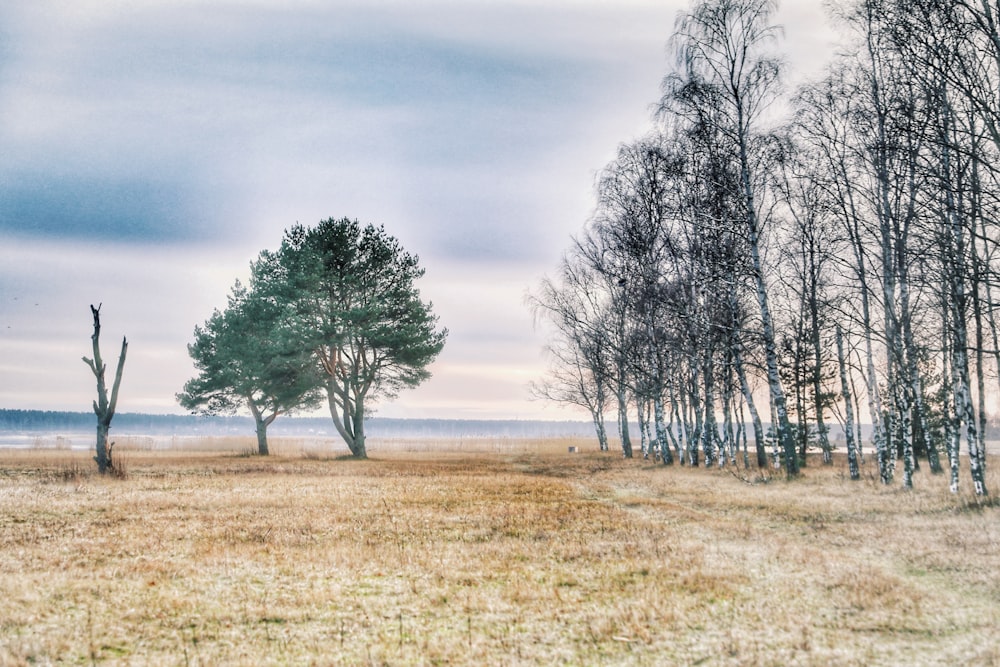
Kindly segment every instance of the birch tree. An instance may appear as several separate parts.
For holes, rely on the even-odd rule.
[[[768,158],[772,139],[764,129],[764,114],[779,93],[780,63],[770,50],[779,34],[779,28],[770,21],[776,6],[771,0],[706,0],[695,4],[691,12],[681,16],[673,41],[682,69],[680,76],[668,79],[664,107],[684,110],[718,104],[719,129],[729,141],[732,160],[739,168],[739,195],[741,202],[741,232],[745,234],[758,307],[768,388],[777,421],[777,437],[784,455],[787,475],[798,474],[798,463],[787,411],[787,403],[778,368],[777,336],[768,293],[767,270],[763,260],[767,218],[763,208],[764,190],[762,173],[772,165]]]
[[[788,218],[782,255],[789,274],[787,293],[796,303],[791,306],[799,330],[795,332],[796,364],[801,370],[795,379],[810,396],[808,411],[803,396],[799,420],[800,458],[805,461],[805,450],[811,430],[807,422],[807,412],[815,422],[815,437],[825,464],[832,464],[832,449],[829,441],[826,417],[832,397],[827,385],[834,375],[828,371],[831,365],[829,327],[831,275],[833,259],[841,248],[841,238],[831,220],[829,200],[820,176],[813,172],[822,169],[802,147],[789,144],[777,174],[776,189],[780,194]]]
[[[556,402],[580,407],[587,411],[593,422],[600,450],[609,450],[605,420],[607,407],[610,370],[610,342],[607,338],[605,323],[606,314],[600,282],[578,255],[565,255],[561,263],[560,270],[555,279],[543,278],[537,293],[528,296],[528,302],[534,311],[536,322],[545,321],[553,328],[553,337],[546,349],[552,362],[546,379],[532,385],[535,395]]]
[[[863,129],[867,113],[861,86],[853,62],[846,60],[832,64],[821,81],[804,87],[797,96],[793,134],[812,155],[819,168],[811,172],[816,185],[824,189],[830,213],[838,223],[847,249],[839,258],[838,271],[846,286],[839,316],[853,319],[856,323],[856,334],[862,338],[863,358],[860,370],[864,383],[868,413],[872,428],[872,437],[884,483],[888,481],[886,463],[888,456],[886,415],[876,359],[881,338],[876,334],[879,302],[877,291],[877,253],[872,252],[869,199],[865,185],[870,182],[863,157]]]

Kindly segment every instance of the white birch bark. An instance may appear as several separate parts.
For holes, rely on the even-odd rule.
[[[742,346],[738,342],[736,350],[735,359],[736,368],[744,401],[750,413],[752,425],[754,431],[755,449],[758,467],[763,468],[767,466],[767,457],[764,430],[762,424],[748,380],[742,357]]]
[[[841,327],[836,325],[836,343],[841,384],[841,393],[845,408],[845,426],[844,430],[847,450],[850,478],[857,481],[860,477],[857,453],[854,438],[854,413],[843,343],[843,337]]]
[[[624,378],[619,377],[619,385],[616,390],[616,397],[618,405],[618,425],[623,457],[626,458],[632,458],[633,454],[629,423],[628,410],[628,400],[624,383]]]

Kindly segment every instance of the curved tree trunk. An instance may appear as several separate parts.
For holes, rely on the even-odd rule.
[[[257,405],[252,396],[246,396],[247,404],[255,420],[255,430],[257,438],[258,448],[258,456],[269,456],[269,449],[267,437],[267,429],[274,420],[278,417],[279,413],[275,412],[268,416],[264,416],[260,409]]]
[[[355,396],[352,401],[349,385],[345,382],[342,387],[337,377],[329,377],[326,388],[329,410],[336,429],[344,441],[352,455],[357,458],[367,458],[365,443],[364,424],[364,409],[363,396]]]

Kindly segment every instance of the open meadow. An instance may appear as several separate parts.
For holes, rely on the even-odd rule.
[[[913,491],[880,485],[870,462],[860,483],[848,481],[844,460],[825,468],[815,458],[796,482],[735,475],[726,470],[671,468],[596,451],[588,441],[554,440],[541,442],[370,443],[370,461],[348,460],[313,446],[277,442],[269,459],[206,447],[177,450],[122,448],[125,478],[100,478],[86,451],[28,449],[0,451],[0,665],[92,664],[177,665],[345,664],[428,665],[570,664],[575,665],[1000,665],[1000,504],[972,497],[964,464],[962,494],[951,496],[946,477],[920,472]],[[987,481],[993,494],[1000,493],[999,459],[992,456]]]

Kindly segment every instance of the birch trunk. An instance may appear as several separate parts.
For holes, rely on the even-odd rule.
[[[895,320],[896,285],[894,279],[892,241],[887,215],[883,212],[880,216],[882,262],[883,324],[885,347],[886,380],[888,387],[887,405],[882,405],[885,416],[886,431],[882,449],[878,450],[878,462],[882,484],[889,484],[893,481],[896,455],[895,446],[898,435],[896,415],[897,402],[895,389],[898,385],[896,360],[902,355],[896,333]]]
[[[848,459],[850,479],[856,480],[860,478],[857,452],[854,440],[854,413],[846,363],[843,346],[842,329],[837,324],[836,331],[836,343],[841,384],[841,392],[845,407],[845,436]]]
[[[951,291],[952,366],[954,386],[954,408],[958,427],[965,422],[971,478],[976,495],[987,495],[975,411],[971,394],[968,355],[968,333],[965,315],[968,296],[965,287],[965,278],[967,274],[965,265],[966,249],[963,226],[952,208],[950,218],[950,251],[952,256]]]
[[[871,290],[868,279],[868,270],[862,233],[860,227],[860,217],[855,205],[853,190],[848,189],[844,223],[850,241],[855,263],[855,270],[860,286],[861,320],[864,344],[864,368],[863,375],[867,406],[872,427],[872,441],[876,454],[876,460],[880,460],[886,448],[886,435],[887,431],[877,379],[873,339],[874,328],[871,311]],[[842,163],[836,163],[840,175],[846,182],[850,182],[847,171]],[[858,439],[859,456],[863,456],[863,439],[859,430]]]
[[[954,355],[949,322],[951,315],[946,304],[942,320],[944,348],[942,360],[943,368],[942,376],[949,379],[952,386],[951,407],[946,399],[943,403],[944,436],[949,466],[950,482],[949,486],[951,493],[957,494],[959,489],[960,453],[960,426],[957,413],[953,409],[960,400],[956,390],[960,382],[953,362]]]
[[[606,431],[603,416],[600,412],[595,411],[591,414],[599,444],[600,451],[608,451],[609,447],[608,444]]]
[[[729,378],[731,375],[731,365],[727,367],[727,378],[724,389],[723,398],[723,427],[722,450],[725,456],[720,456],[719,464],[722,465],[727,455],[730,463],[735,464],[736,446],[736,435],[734,432],[734,427],[732,411],[733,403],[733,393],[731,380]]]
[[[704,374],[704,388],[705,394],[703,440],[703,449],[705,466],[709,467],[716,463],[719,456],[718,447],[718,432],[716,416],[715,374],[712,349],[706,353],[706,368]]]
[[[698,372],[696,370],[693,374],[690,390],[690,402],[693,415],[693,420],[694,426],[688,443],[688,459],[691,466],[696,467],[699,465],[699,452],[698,448],[701,443],[703,435],[703,428],[704,424],[701,397],[697,380],[698,376]]]
[[[788,476],[798,475],[799,469],[795,447],[788,418],[786,399],[779,375],[774,328],[769,303],[760,252],[760,234],[746,145],[746,139],[741,131],[740,136],[740,156],[741,174],[745,200],[753,274],[760,313],[767,379],[770,396],[777,422],[776,438],[785,456],[785,468]],[[740,118],[740,127],[744,122]]]
[[[619,377],[619,386],[616,392],[616,396],[618,404],[618,411],[619,431],[621,442],[623,457],[631,459],[633,455],[632,445],[630,435],[627,398],[624,386],[624,379]]]
[[[668,388],[671,412],[670,421],[667,427],[667,433],[674,448],[674,457],[679,465],[683,465],[684,461],[681,444],[683,439],[683,418],[678,406],[678,402],[675,389],[675,384],[672,379],[668,384]],[[675,424],[680,432],[679,435],[675,435],[674,430]]]
[[[600,451],[609,451],[609,447],[604,416],[604,411],[606,399],[604,384],[600,379],[596,379],[597,386],[596,390],[597,398],[596,408],[593,412],[593,416],[598,438]]]
[[[980,263],[976,249],[975,236],[974,231],[971,235],[972,291],[972,300],[975,335],[976,372],[978,407],[978,453],[980,470],[985,471],[985,456],[986,448],[985,439],[987,423],[986,409],[985,354],[983,303],[979,291],[983,281],[980,268]]]
[[[975,493],[980,496],[987,495],[987,491],[980,453],[980,442],[977,430],[977,422],[971,393],[968,357],[968,340],[967,325],[960,311],[954,313],[952,322],[953,336],[953,373],[955,380],[955,413],[959,424],[965,422],[970,471]],[[955,303],[965,303],[965,293],[963,281],[959,279],[954,282],[957,293]],[[961,242],[958,247],[962,247]]]
[[[648,459],[650,452],[650,446],[646,405],[645,401],[638,398],[636,400],[637,420],[640,436],[640,448],[643,459]]]
[[[756,459],[758,468],[767,468],[767,454],[765,444],[764,430],[762,424],[747,377],[742,356],[742,346],[738,343],[735,354],[735,363],[742,394],[745,402],[750,413],[754,436]]]
[[[680,410],[680,442],[681,448],[678,454],[678,458],[681,465],[688,464],[692,464],[689,457],[690,445],[693,435],[693,421],[691,417],[691,412],[687,398],[687,392],[684,387],[679,387],[677,393],[679,394],[678,399],[678,403]]]
[[[654,400],[655,426],[661,459],[664,465],[673,465],[673,458],[668,440],[668,433],[665,421],[665,412],[663,402],[662,394],[658,393]]]
[[[740,403],[739,410],[739,414],[738,429],[740,437],[740,441],[742,445],[743,461],[744,468],[748,470],[750,466],[748,447],[748,442],[745,425],[745,416],[742,403]]]
[[[969,250],[975,255],[974,233],[971,244],[966,243],[961,197],[955,198],[956,190],[950,187],[955,175],[948,143],[944,140],[939,164],[946,180],[945,195],[945,223],[947,238],[944,258],[946,270],[945,278],[949,285],[951,328],[953,390],[956,426],[959,431],[963,421],[966,426],[970,471],[976,495],[987,495],[980,435],[971,393],[968,353],[968,325],[967,320],[969,295],[966,289],[966,280],[976,274],[976,263],[973,257],[971,271],[968,265]],[[951,131],[951,108],[945,99],[940,107],[944,124],[943,136],[949,136]],[[975,303],[977,295],[974,290],[971,298]],[[953,487],[957,492],[957,480],[953,480]]]
[[[812,384],[818,443],[822,452],[824,465],[832,465],[832,450],[828,436],[828,429],[825,423],[822,384],[822,340],[820,326],[820,318],[819,297],[817,293],[817,286],[819,270],[817,266],[816,255],[816,249],[811,247],[809,253],[810,273],[809,296],[808,302],[810,313],[810,333],[813,355]]]

